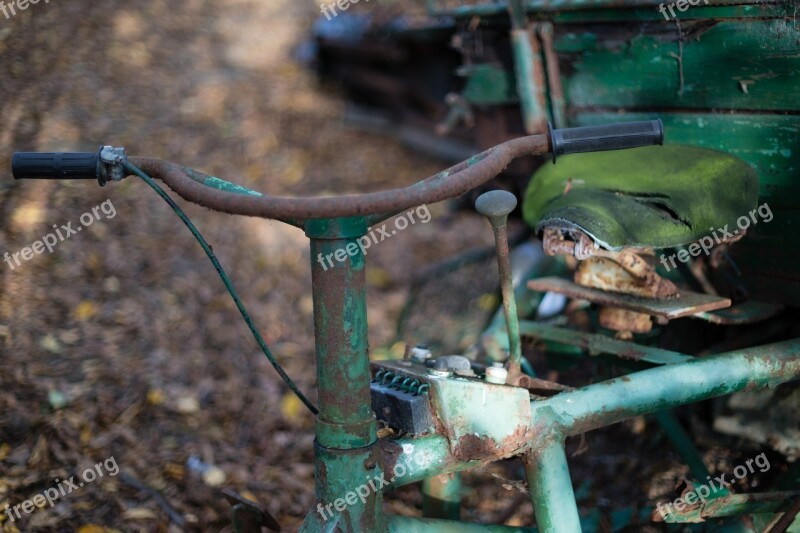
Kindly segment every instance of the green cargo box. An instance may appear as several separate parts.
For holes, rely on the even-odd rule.
[[[569,126],[663,118],[667,141],[726,151],[748,162],[759,173],[760,203],[767,202],[775,215],[772,221],[752,227],[746,238],[732,247],[732,254],[748,293],[760,299],[789,304],[800,302],[800,176],[800,5],[794,2],[736,2],[721,0],[672,1],[638,0],[533,0],[522,3],[531,32],[541,32],[542,26],[552,33],[555,59],[538,50],[539,69],[548,76],[526,89],[546,93],[546,104],[530,122],[550,120]],[[526,95],[513,94],[504,100],[510,86],[524,93],[527,85],[515,79],[514,69],[496,72],[497,65],[472,66],[473,77],[467,80],[467,96],[475,105],[524,104]],[[433,2],[430,9],[466,20],[509,19],[509,6],[504,3]],[[563,87],[563,99],[552,92],[554,74]],[[492,90],[491,80],[505,80],[500,90]]]

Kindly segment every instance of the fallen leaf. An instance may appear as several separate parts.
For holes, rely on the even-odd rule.
[[[303,419],[302,415],[305,407],[293,392],[287,392],[283,397],[281,401],[281,412],[284,419],[288,422],[295,425],[300,425]]]
[[[51,407],[55,410],[59,410],[65,407],[68,403],[68,399],[64,394],[59,391],[55,390],[50,390],[48,393],[48,401]]]
[[[65,330],[59,333],[58,338],[61,342],[65,344],[70,345],[74,344],[80,340],[80,336],[77,329],[71,329],[69,330]]]
[[[177,402],[176,408],[179,413],[188,415],[191,414],[197,414],[200,410],[200,406],[198,401],[195,397],[189,396],[184,396],[186,397],[179,398]]]
[[[167,463],[164,468],[164,473],[166,477],[177,480],[182,480],[185,476],[185,469],[182,465],[174,463]]]
[[[91,429],[88,425],[84,425],[81,429],[79,436],[79,440],[82,445],[87,445],[91,440],[93,435]]]
[[[40,345],[46,350],[54,354],[60,354],[61,350],[60,344],[56,338],[56,337],[51,334],[48,334],[40,340]]]
[[[253,493],[248,490],[245,490],[240,493],[240,496],[254,503],[259,503],[258,499]]]
[[[158,519],[157,515],[150,509],[142,507],[133,508],[126,510],[123,514],[123,519],[128,520]]]
[[[380,438],[384,438],[390,436],[394,434],[394,431],[390,428],[381,428],[377,430],[377,437]]]
[[[28,231],[41,224],[44,220],[44,211],[41,205],[37,205],[30,203],[24,203],[13,212],[11,216],[12,223],[19,228],[25,231]]]
[[[29,468],[34,468],[45,463],[47,458],[49,455],[49,448],[47,439],[44,435],[40,435],[32,450],[27,464]]]
[[[98,310],[97,306],[91,301],[84,300],[79,303],[75,308],[73,312],[74,317],[79,321],[86,321],[92,318],[97,314]]]
[[[159,406],[164,404],[166,398],[164,392],[160,389],[150,389],[147,394],[147,403],[153,406]]]
[[[213,487],[218,487],[224,484],[227,478],[225,473],[220,468],[215,466],[211,466],[203,475],[203,480],[208,486]]]
[[[499,306],[500,302],[496,294],[491,293],[487,293],[480,296],[477,301],[477,305],[479,309],[486,311],[491,311],[495,310]]]
[[[104,527],[98,525],[92,524],[87,524],[78,528],[77,533],[107,533],[108,530]]]
[[[369,286],[381,289],[389,286],[391,282],[391,276],[386,270],[376,267],[371,267],[366,270],[366,280]]]

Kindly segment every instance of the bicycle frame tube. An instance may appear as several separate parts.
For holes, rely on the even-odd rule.
[[[383,475],[377,448],[376,419],[371,407],[366,302],[365,259],[355,240],[367,233],[367,220],[363,218],[310,220],[306,224],[306,234],[310,238],[319,405],[316,427],[315,453],[316,459],[315,470],[317,509],[307,517],[303,530],[320,531],[333,530],[336,525],[344,531],[382,531],[386,529],[382,508],[382,490],[364,490],[355,501],[349,497],[368,480],[382,479]],[[346,252],[347,260],[339,262],[338,257]]]

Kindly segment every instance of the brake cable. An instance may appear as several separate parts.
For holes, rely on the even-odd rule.
[[[230,279],[218,260],[212,249],[205,239],[185,213],[165,191],[148,175],[122,157],[119,162],[129,171],[141,179],[148,185],[164,200],[187,227],[198,242],[210,260],[259,346],[269,361],[286,384],[299,399],[314,415],[318,415],[318,409],[311,403],[285,371],[274,356],[256,327],[241,300]]]

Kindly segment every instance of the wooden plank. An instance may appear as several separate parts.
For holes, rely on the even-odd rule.
[[[625,108],[783,110],[800,110],[800,30],[795,21],[780,19],[768,20],[744,20],[719,22],[711,27],[701,26],[709,21],[683,24],[682,56],[679,49],[677,26],[671,23],[629,25],[599,24],[575,28],[556,27],[556,49],[569,52],[559,54],[568,104],[574,108]]]

